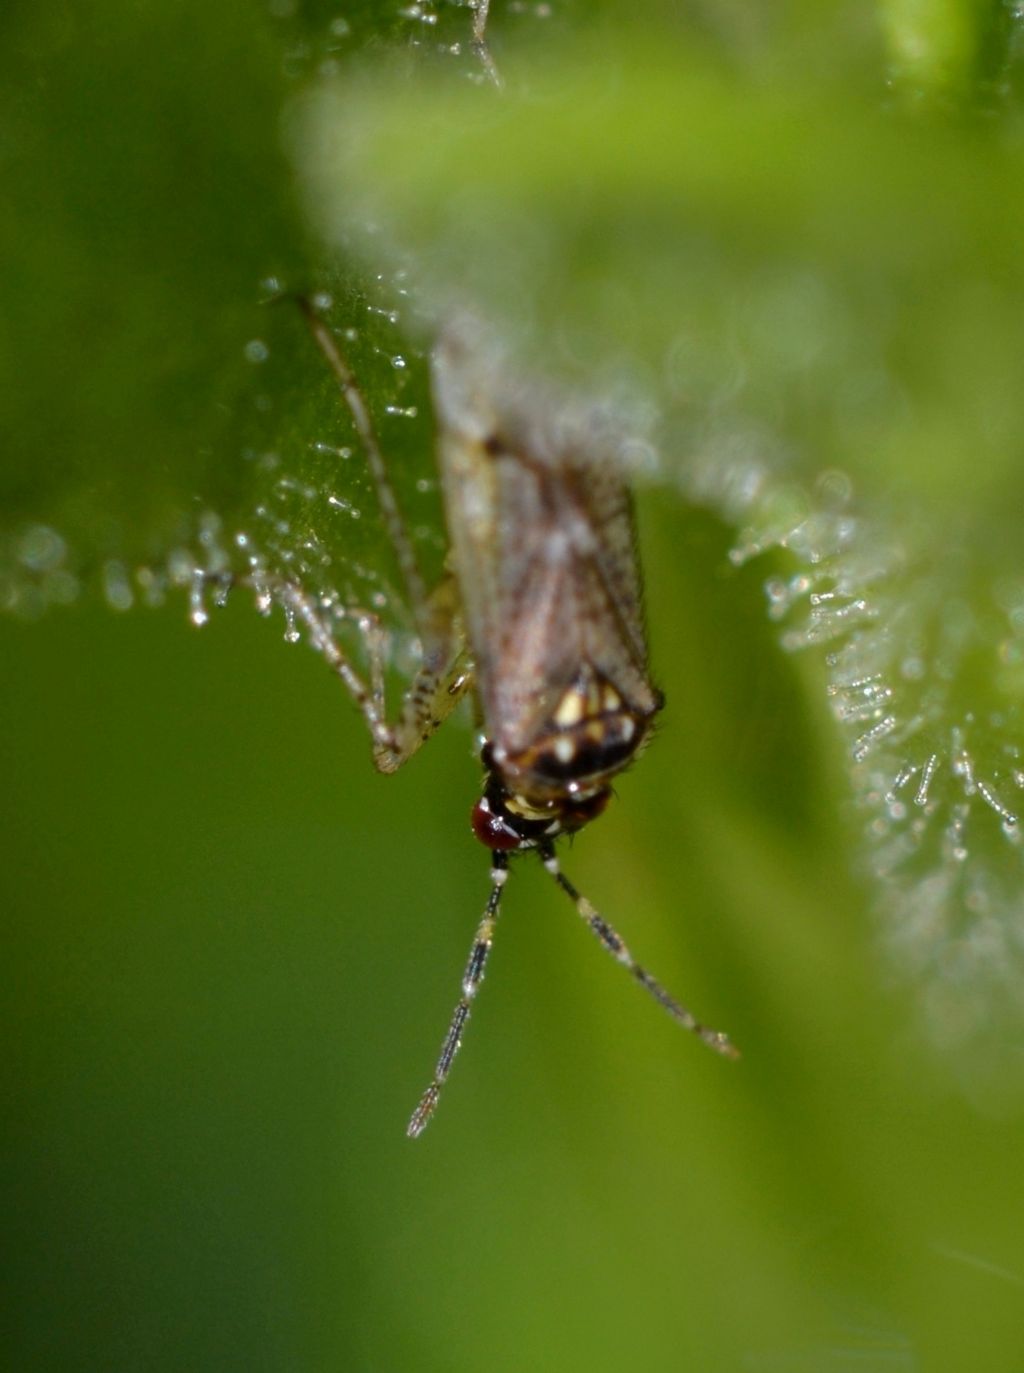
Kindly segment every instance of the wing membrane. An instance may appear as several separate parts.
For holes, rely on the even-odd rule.
[[[529,745],[585,664],[614,685],[626,705],[643,714],[654,713],[658,700],[647,679],[647,660],[631,503],[615,454],[578,421],[551,422],[549,409],[524,393],[502,396],[492,376],[484,378],[459,342],[445,339],[435,358],[435,398],[441,423],[441,464],[452,549],[486,726],[491,739],[514,751]]]

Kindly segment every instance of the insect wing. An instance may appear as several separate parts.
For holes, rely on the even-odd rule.
[[[444,336],[435,355],[434,386],[441,433],[441,467],[452,548],[485,721],[491,741],[513,754],[524,750],[551,726],[552,714],[584,670],[614,688],[624,706],[642,718],[654,714],[660,700],[648,681],[639,571],[635,551],[631,504],[614,452],[603,452],[598,437],[574,417],[559,423],[535,397],[503,389],[457,333]]]

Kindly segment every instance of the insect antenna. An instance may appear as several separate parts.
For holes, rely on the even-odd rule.
[[[709,1047],[724,1056],[734,1059],[740,1057],[739,1052],[725,1033],[714,1030],[702,1024],[690,1011],[675,1000],[633,957],[621,937],[603,918],[587,898],[582,895],[562,872],[552,845],[544,845],[539,851],[544,867],[575,905],[577,912],[603,946],[664,1009],[684,1028],[695,1034]]]
[[[427,1126],[435,1110],[442,1089],[461,1044],[462,1033],[470,1014],[471,1004],[481,984],[493,940],[494,929],[499,911],[501,896],[508,874],[508,856],[501,852],[492,852],[491,889],[484,913],[478,926],[462,980],[462,995],[455,1008],[445,1037],[432,1081],[421,1098],[409,1121],[406,1134],[411,1138],[417,1138]]]

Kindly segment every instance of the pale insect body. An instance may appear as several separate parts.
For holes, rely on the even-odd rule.
[[[366,633],[371,685],[365,685],[303,594],[293,586],[278,588],[282,599],[299,615],[361,709],[373,738],[374,760],[380,771],[393,771],[412,755],[470,687],[474,689],[486,739],[482,751],[485,787],[472,812],[472,831],[491,852],[491,889],[463,977],[462,990],[433,1076],[408,1125],[409,1136],[419,1136],[432,1116],[486,968],[511,854],[534,850],[602,944],[676,1020],[726,1057],[737,1053],[726,1036],[702,1025],[633,959],[621,938],[561,873],[552,841],[596,819],[610,800],[610,783],[644,748],[663,698],[649,680],[631,502],[614,446],[585,423],[559,418],[551,405],[504,382],[476,324],[464,320],[445,328],[432,356],[432,374],[443,491],[451,546],[449,575],[428,595],[422,581],[367,408],[331,333],[308,302],[299,302],[334,373],[361,438],[387,530],[393,543],[422,646],[422,663],[393,726],[385,720],[379,633]]]

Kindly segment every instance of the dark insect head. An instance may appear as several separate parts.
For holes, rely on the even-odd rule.
[[[601,814],[611,798],[611,787],[601,786],[586,793],[567,790],[562,794],[542,801],[532,801],[518,795],[505,784],[495,765],[492,745],[484,744],[481,757],[486,773],[483,794],[474,806],[471,816],[471,824],[475,837],[493,852],[511,852],[537,848],[550,842],[560,835],[577,831]]]

